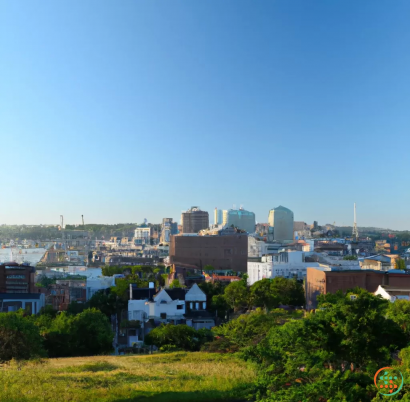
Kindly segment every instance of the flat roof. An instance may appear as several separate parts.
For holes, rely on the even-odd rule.
[[[0,293],[0,298],[1,300],[8,299],[19,299],[17,300],[26,299],[40,299],[41,295],[41,293]]]

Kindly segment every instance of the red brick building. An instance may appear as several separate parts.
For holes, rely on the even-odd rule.
[[[246,272],[247,270],[248,238],[246,234],[237,234],[233,235],[188,236],[180,235],[171,236],[170,248],[169,252],[171,264],[186,264],[193,265],[202,270],[207,265],[212,265],[215,270],[228,270]]]
[[[26,264],[19,264],[15,262],[8,262],[0,265],[0,293],[36,293],[34,286],[35,268],[30,266]]]
[[[393,271],[359,270],[342,270],[335,268],[328,268],[317,267],[313,268],[307,268],[307,274],[305,286],[306,296],[306,309],[313,309],[317,307],[316,297],[320,294],[334,293],[340,290],[344,291],[358,286],[370,292],[374,293],[377,289],[379,285],[387,285],[397,287],[410,287],[410,274],[407,274]]]

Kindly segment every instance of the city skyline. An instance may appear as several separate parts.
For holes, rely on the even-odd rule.
[[[108,224],[108,225],[129,223],[136,224],[143,224],[145,219],[147,219],[147,223],[154,224],[161,224],[164,218],[159,210],[156,215],[161,216],[161,218],[150,219],[150,216],[135,220],[129,220],[117,221],[113,220],[107,221],[86,221],[85,224]],[[352,208],[352,218],[351,222],[337,222],[333,220],[323,221],[319,218],[315,218],[311,220],[300,219],[296,216],[294,220],[296,222],[304,222],[309,225],[316,221],[318,222],[318,225],[334,224],[339,227],[353,227],[353,206]],[[0,222],[0,224],[13,225],[60,225],[60,220],[55,222],[51,221],[47,222],[8,222]],[[81,219],[81,215],[70,220],[70,215],[64,215],[64,225],[75,225],[82,226]],[[383,229],[397,230],[398,231],[408,229],[399,229],[389,226],[382,226],[371,223],[367,224],[359,222],[356,226],[361,227],[373,227]],[[197,205],[201,210],[209,213],[209,224],[211,227],[214,223],[213,218],[214,209],[210,209],[208,210]],[[259,219],[255,212],[256,223],[268,223],[269,214],[271,209],[278,207],[279,205],[276,206],[269,209],[266,215],[266,220]],[[179,225],[181,224],[181,213],[186,212],[189,208],[181,210],[180,214],[175,214],[176,218],[170,218]],[[234,204],[229,208],[221,208],[221,211],[233,209],[239,210],[239,207],[234,208]],[[245,208],[242,206],[245,210],[253,211]],[[290,207],[290,208],[294,214],[294,212]]]
[[[405,189],[408,168],[410,87],[410,54],[403,45],[410,41],[407,17],[410,3],[400,0],[387,4],[383,1],[361,2],[347,0],[342,2],[270,1],[251,2],[240,0],[196,2],[138,2],[125,0],[119,5],[111,1],[63,2],[40,0],[33,2],[2,2],[0,17],[0,48],[3,61],[0,65],[0,132],[2,136],[2,196],[0,223],[55,223],[63,213],[66,222],[79,223],[82,213],[88,223],[142,222],[144,218],[157,223],[167,215],[179,221],[181,211],[197,204],[212,216],[214,207],[223,208],[237,202],[256,214],[257,222],[266,222],[269,210],[283,204],[294,212],[297,221],[353,225],[353,202],[357,203],[358,225],[410,230],[409,193]]]

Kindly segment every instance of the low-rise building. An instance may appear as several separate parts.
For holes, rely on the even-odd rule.
[[[267,242],[257,237],[252,236],[248,236],[248,258],[260,258],[265,255],[278,253],[283,247],[282,243],[274,242]]]
[[[305,253],[298,251],[286,251],[264,256],[259,259],[248,259],[248,284],[251,285],[260,280],[265,278],[272,279],[279,276],[286,278],[293,278],[301,280],[305,278],[308,267],[319,266],[319,263],[311,262],[305,262]]]
[[[362,269],[370,269],[382,271],[387,271],[395,268],[395,264],[398,257],[399,259],[399,255],[376,255],[367,257],[360,261],[360,265]]]
[[[45,295],[42,293],[0,293],[0,312],[12,312],[21,309],[25,310],[28,314],[37,314],[40,312],[41,308],[45,306]]]
[[[131,338],[128,333],[128,346],[132,346],[132,343],[139,343],[143,341],[145,334],[154,327],[163,323],[182,324],[186,324],[196,329],[205,328],[211,329],[215,324],[214,319],[207,310],[207,302],[205,293],[195,284],[188,290],[182,288],[166,289],[157,290],[153,287],[146,289],[137,288],[136,285],[130,285],[130,299],[128,303],[128,320],[131,322],[139,322],[139,331],[132,331]]]
[[[317,306],[317,296],[321,294],[335,293],[339,290],[344,291],[357,287],[360,287],[374,294],[380,285],[385,285],[400,288],[405,288],[410,287],[410,275],[404,271],[396,270],[385,271],[366,269],[350,269],[341,267],[321,266],[317,267],[307,267],[307,277],[305,283],[306,309],[315,309]]]
[[[376,290],[375,295],[379,295],[385,299],[390,300],[388,301],[393,302],[397,300],[405,300],[410,301],[410,285],[409,287],[401,286],[402,287],[397,286],[379,285],[378,289]]]
[[[87,302],[96,292],[106,289],[109,289],[110,287],[115,286],[115,278],[113,277],[94,277],[90,278],[87,278],[86,285],[86,298]]]

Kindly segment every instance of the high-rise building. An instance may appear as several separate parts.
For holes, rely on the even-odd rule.
[[[135,230],[134,236],[135,244],[142,245],[149,245],[150,243],[151,229],[148,225],[144,224],[138,226]]]
[[[214,223],[215,225],[219,225],[222,224],[223,219],[222,214],[222,210],[218,209],[215,206],[214,215]]]
[[[227,210],[223,211],[223,225],[232,226],[236,227],[239,229],[247,231],[249,233],[255,233],[255,226],[256,222],[255,219],[255,215],[253,212],[247,211],[242,208],[238,210],[233,210],[235,209]]]
[[[185,233],[197,233],[201,230],[209,227],[209,216],[208,212],[200,210],[201,209],[195,206],[187,211],[181,214],[181,218],[182,232]]]
[[[271,210],[270,209],[268,220],[269,225],[272,230],[273,228],[273,240],[282,242],[285,241],[293,241],[293,235],[294,215],[292,211],[282,206],[280,206]]]
[[[164,243],[169,243],[170,239],[170,236],[178,233],[178,226],[176,222],[175,221],[174,223],[172,218],[163,218],[162,225],[160,241]]]
[[[4,263],[0,265],[0,293],[33,293],[35,289],[34,284],[35,268],[25,264],[19,264],[15,262],[10,262],[8,263]]]

